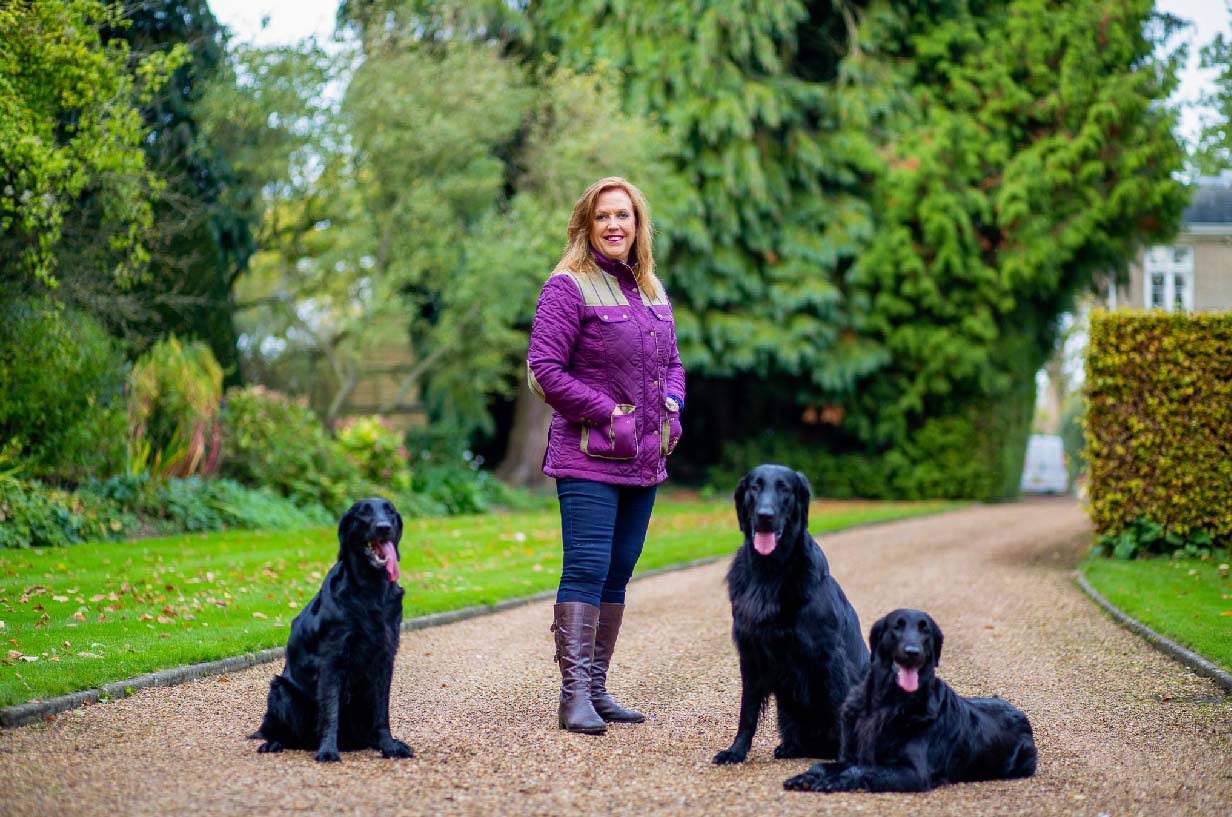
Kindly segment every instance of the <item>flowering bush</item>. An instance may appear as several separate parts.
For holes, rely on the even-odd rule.
[[[401,433],[393,429],[378,415],[350,418],[339,428],[336,437],[337,442],[359,469],[362,475],[388,492],[397,493],[408,491],[412,483],[411,474],[407,461],[407,450],[402,441]]]

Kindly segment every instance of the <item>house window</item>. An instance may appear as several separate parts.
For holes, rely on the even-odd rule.
[[[1188,246],[1155,246],[1146,251],[1144,262],[1144,283],[1145,305],[1146,309],[1161,309],[1165,311],[1189,311],[1193,309],[1194,269],[1193,247]]]

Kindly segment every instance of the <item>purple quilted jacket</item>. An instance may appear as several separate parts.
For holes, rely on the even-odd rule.
[[[667,395],[685,398],[684,373],[677,350],[674,322],[669,302],[661,290],[652,298],[640,291],[628,266],[595,254],[601,271],[555,273],[543,286],[532,326],[528,354],[528,377],[531,388],[554,409],[542,470],[551,477],[578,477],[611,484],[649,486],[666,479],[666,460],[681,436],[680,413],[667,409]]]

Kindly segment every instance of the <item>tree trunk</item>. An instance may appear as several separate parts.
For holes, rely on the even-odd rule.
[[[496,472],[496,476],[506,483],[516,487],[529,488],[542,488],[550,485],[550,480],[541,470],[549,426],[553,411],[547,404],[531,392],[525,378],[520,381],[515,407],[514,418],[505,455]]]

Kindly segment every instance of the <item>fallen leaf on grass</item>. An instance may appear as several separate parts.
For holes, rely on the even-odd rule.
[[[265,613],[258,611],[254,611],[251,615],[255,618],[265,620],[269,618]]]

